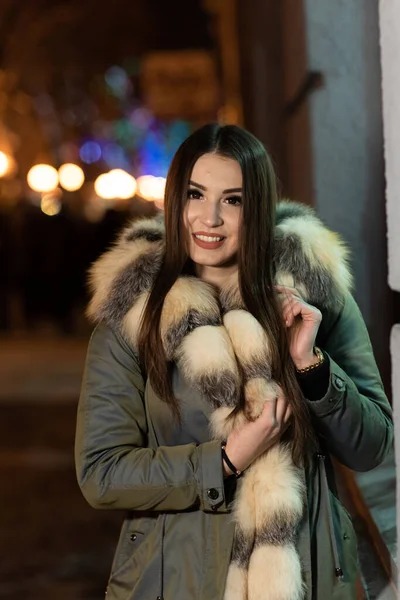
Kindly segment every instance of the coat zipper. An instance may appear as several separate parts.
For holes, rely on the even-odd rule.
[[[327,509],[331,544],[333,552],[335,568],[335,576],[339,579],[343,579],[343,571],[340,565],[339,554],[335,535],[332,511],[332,507],[329,494],[329,488],[325,465],[325,455],[318,452],[317,456],[319,460],[318,462],[320,470],[320,478],[321,482],[323,499]]]
[[[161,518],[162,520],[161,532],[160,555],[160,575],[159,594],[155,600],[164,600],[163,592],[164,590],[164,546],[165,528],[166,514],[163,514]]]

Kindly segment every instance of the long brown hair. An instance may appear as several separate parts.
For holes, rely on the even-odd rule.
[[[284,325],[274,285],[274,234],[276,214],[277,192],[276,178],[272,162],[262,143],[249,132],[237,126],[209,124],[196,131],[183,142],[173,158],[167,178],[165,194],[165,254],[161,268],[156,278],[145,309],[141,326],[139,341],[140,356],[153,388],[159,397],[170,405],[175,414],[179,418],[179,407],[172,390],[171,377],[171,364],[167,364],[160,333],[160,320],[165,297],[179,276],[186,271],[189,261],[183,217],[191,173],[198,158],[207,153],[214,153],[236,160],[241,166],[243,181],[243,199],[238,266],[240,290],[246,308],[258,321],[271,339],[272,377],[279,382],[292,409],[293,418],[289,436],[293,441],[293,459],[296,464],[300,464],[313,443],[314,436],[307,407],[298,385],[293,363],[290,357],[287,331]]]

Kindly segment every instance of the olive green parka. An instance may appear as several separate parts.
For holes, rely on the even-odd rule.
[[[155,393],[141,369],[136,348],[120,323],[113,301],[113,318],[100,317],[90,341],[78,410],[75,453],[78,482],[86,499],[95,508],[127,511],[111,570],[107,591],[108,600],[223,600],[234,535],[232,512],[236,480],[223,478],[220,443],[210,437],[209,422],[212,408],[176,366],[173,371],[173,390],[181,408],[182,424],[178,424],[167,405]],[[356,540],[350,517],[338,501],[330,455],[354,471],[367,471],[379,465],[391,447],[393,439],[392,412],[384,392],[365,325],[353,297],[348,292],[340,301],[321,308],[323,318],[316,343],[328,356],[330,371],[329,386],[324,398],[312,402],[306,399],[321,448],[313,457],[304,473],[307,492],[306,508],[297,537],[297,550],[301,559],[307,600],[355,600],[355,583],[358,570]],[[306,219],[302,212],[296,208],[297,219]],[[287,207],[282,219],[287,218]],[[115,273],[121,274],[120,265]]]

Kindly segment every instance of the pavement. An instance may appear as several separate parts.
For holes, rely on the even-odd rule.
[[[6,600],[97,600],[104,598],[107,579],[114,549],[117,541],[122,515],[113,511],[96,511],[85,502],[76,482],[73,460],[73,452],[76,406],[76,398],[72,401],[34,405],[30,403],[1,403],[2,418],[0,424],[0,477],[1,481],[0,506],[2,525],[0,532],[0,598]]]
[[[76,483],[73,456],[76,411],[88,339],[52,338],[43,339],[0,339],[0,408],[2,416],[0,420],[0,508],[2,519],[0,534],[0,600],[101,600],[104,596],[113,554],[124,514],[114,511],[96,511],[86,503]],[[392,555],[396,559],[395,467],[393,454],[379,469],[357,476],[360,488]],[[381,585],[372,585],[383,578],[374,574],[370,560],[366,582],[370,587],[369,600],[386,600],[392,597]],[[359,547],[364,556],[370,555],[361,526],[354,522],[359,535]]]
[[[0,338],[0,401],[27,402],[37,403],[47,402],[52,404],[58,401],[63,401],[67,398],[72,399],[78,397],[83,372],[88,342],[88,336],[76,339],[68,337],[17,337],[15,338]]]
[[[123,515],[115,511],[96,511],[87,504],[78,487],[75,475],[73,453],[76,411],[88,339],[52,338],[43,339],[0,339],[0,408],[2,416],[0,420],[0,510],[2,517],[0,532],[0,600],[99,600],[105,597],[105,590],[114,550],[117,542]]]

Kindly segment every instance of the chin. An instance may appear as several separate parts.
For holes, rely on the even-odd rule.
[[[221,260],[215,259],[213,260],[209,258],[193,253],[190,257],[193,262],[194,263],[198,265],[205,266],[216,266],[214,267],[222,266],[227,262],[222,259],[219,259]]]
[[[200,248],[196,247],[195,249],[191,249],[190,253],[190,257],[193,262],[198,265],[212,267],[224,267],[234,265],[237,261],[237,257],[236,253],[232,254],[225,254],[217,256],[217,252],[215,251],[204,250]],[[215,256],[211,256],[209,255],[215,252]]]

